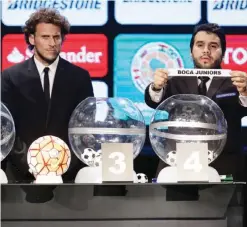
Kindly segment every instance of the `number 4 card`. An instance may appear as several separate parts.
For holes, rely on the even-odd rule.
[[[178,182],[207,182],[209,181],[208,176],[208,144],[206,143],[178,143],[176,144],[177,150],[177,170]]]
[[[134,178],[133,169],[133,144],[131,143],[103,143],[102,145],[101,143],[102,157],[102,181],[105,182],[133,182]]]

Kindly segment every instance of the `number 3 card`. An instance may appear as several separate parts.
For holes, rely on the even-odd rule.
[[[103,143],[102,145],[101,143],[102,157],[102,181],[105,182],[133,182],[134,178],[133,171],[133,144],[131,143]]]

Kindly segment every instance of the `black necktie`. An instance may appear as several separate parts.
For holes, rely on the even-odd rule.
[[[206,84],[210,79],[209,77],[205,76],[199,76],[201,77],[197,77],[201,80],[201,82],[198,87],[198,91],[200,95],[202,95],[206,96],[207,92],[207,89]]]
[[[48,73],[49,69],[47,66],[44,70],[44,89],[45,97],[47,104],[49,104],[50,98],[50,88],[49,79],[49,75]]]

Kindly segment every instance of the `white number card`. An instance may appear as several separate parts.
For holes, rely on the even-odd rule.
[[[103,182],[133,182],[133,144],[131,143],[103,143],[102,145],[101,143],[102,157],[102,178]]]
[[[209,181],[208,176],[208,144],[206,143],[178,143],[176,144],[177,148],[177,160],[178,182],[207,182]]]

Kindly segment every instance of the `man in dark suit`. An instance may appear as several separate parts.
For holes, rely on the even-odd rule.
[[[69,23],[66,18],[60,15],[57,11],[49,9],[40,9],[31,15],[24,28],[25,39],[30,49],[34,50],[34,56],[30,59],[9,68],[2,72],[1,81],[1,86],[2,102],[6,104],[13,116],[16,129],[16,142],[13,151],[9,154],[8,159],[11,168],[16,180],[20,182],[32,181],[34,178],[29,172],[27,161],[27,150],[31,143],[38,138],[45,135],[51,135],[59,137],[69,145],[68,136],[68,122],[73,111],[80,102],[88,97],[94,96],[93,89],[89,73],[85,70],[70,63],[59,56],[62,44],[65,38],[65,35],[69,33],[70,27]],[[77,172],[82,167],[82,163],[74,154],[71,149],[71,163],[69,169],[63,176],[63,180],[73,182]],[[48,200],[53,196],[49,187],[42,190],[39,195],[34,195],[39,189],[35,188],[29,199],[42,202]]]
[[[216,77],[212,78],[208,77],[175,77],[168,79],[169,75],[168,71],[164,69],[157,69],[154,75],[154,82],[149,85],[145,91],[145,103],[152,108],[156,108],[159,104],[172,95],[181,94],[201,94],[207,96],[217,103],[224,113],[226,119],[228,124],[228,129],[227,142],[221,155],[212,165],[220,174],[233,174],[235,178],[239,178],[239,172],[243,171],[240,168],[242,161],[240,153],[241,149],[240,137],[241,129],[241,118],[247,115],[247,76],[246,72],[236,71],[231,71],[231,78],[224,78]],[[195,68],[202,69],[221,69],[221,64],[226,48],[226,42],[225,35],[221,28],[216,24],[204,24],[196,27],[192,37],[190,45],[192,58],[194,62]],[[165,163],[161,162],[158,168],[158,172],[165,167]],[[221,94],[232,94],[227,97]]]

